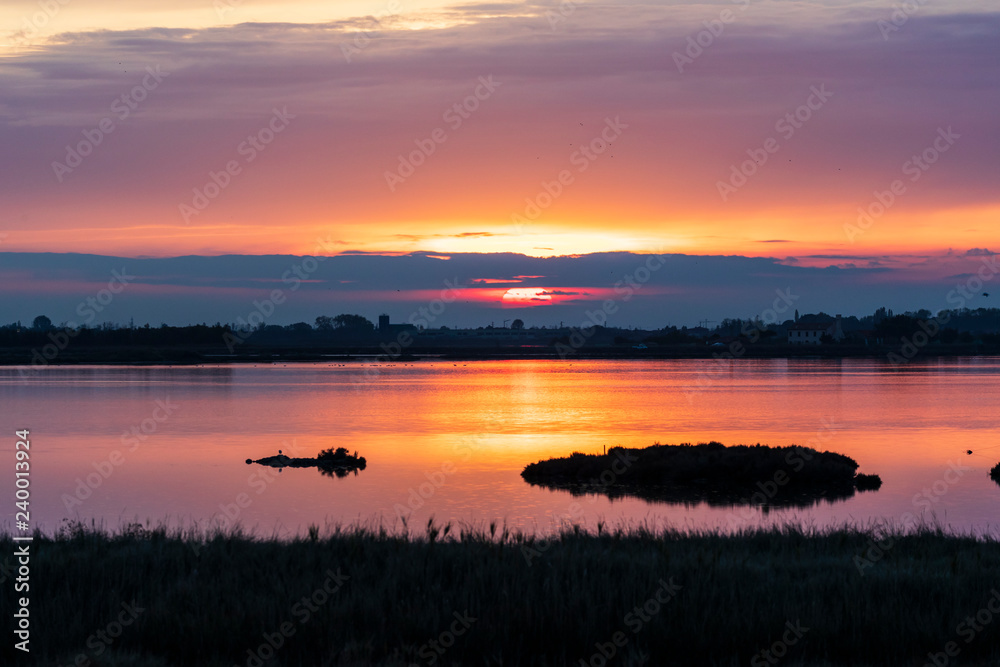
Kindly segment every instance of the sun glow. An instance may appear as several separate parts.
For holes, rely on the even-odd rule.
[[[506,291],[502,298],[503,305],[518,306],[544,305],[552,302],[552,295],[546,290],[542,288],[511,288]]]

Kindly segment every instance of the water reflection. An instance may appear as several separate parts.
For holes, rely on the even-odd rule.
[[[566,491],[574,497],[603,496],[613,501],[628,498],[634,498],[651,503],[660,503],[692,508],[702,504],[716,508],[755,507],[766,513],[773,509],[796,508],[809,508],[823,503],[832,504],[845,501],[855,496],[856,490],[853,485],[838,485],[831,488],[813,491],[797,489],[779,489],[772,496],[761,491],[750,494],[726,489],[670,486],[644,486],[585,484],[562,484],[527,481],[531,485],[546,489]]]
[[[913,500],[959,462],[972,468],[930,508],[951,525],[992,531],[1000,514],[1000,490],[987,473],[997,461],[996,415],[1000,413],[1000,359],[914,360],[903,372],[880,360],[647,360],[435,362],[370,366],[368,362],[188,367],[48,367],[23,378],[16,368],[0,368],[0,418],[9,430],[32,429],[33,511],[43,526],[56,527],[63,517],[104,520],[204,521],[243,498],[238,520],[265,535],[279,523],[291,529],[329,522],[398,521],[399,507],[418,496],[410,521],[506,521],[509,526],[543,530],[573,502],[583,506],[582,523],[645,521],[709,528],[729,526],[729,513],[749,514],[751,525],[767,512],[816,525],[899,517],[917,511]],[[751,493],[648,491],[555,488],[526,484],[519,474],[529,462],[615,446],[633,447],[710,440],[735,444],[801,445],[841,452],[881,475],[886,485],[876,494],[843,489],[812,496],[781,495],[762,503],[741,504]],[[281,476],[243,462],[284,452],[296,457],[315,457],[320,450],[341,447],[367,455],[364,475],[350,470],[286,471]],[[176,406],[168,417],[136,438],[130,434],[157,415],[158,404]],[[12,505],[0,513],[0,522],[14,520]]]

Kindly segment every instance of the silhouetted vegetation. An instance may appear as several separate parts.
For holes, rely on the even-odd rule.
[[[841,500],[852,496],[858,483],[868,489],[877,489],[881,482],[877,475],[856,476],[857,462],[845,455],[803,447],[736,446],[728,447],[716,442],[698,444],[656,445],[645,448],[612,447],[603,456],[574,453],[568,457],[551,459],[530,464],[522,471],[522,477],[532,484],[563,488],[575,494],[600,493],[610,497],[633,496],[649,500],[673,502],[704,502],[714,505],[752,504],[770,506],[807,506],[822,500]]]
[[[246,459],[247,464],[254,463],[271,467],[283,468],[287,467],[292,468],[317,467],[323,475],[330,476],[344,477],[349,473],[357,474],[357,471],[366,469],[366,459],[359,456],[356,450],[352,456],[346,448],[340,447],[335,449],[331,448],[322,451],[314,458],[294,458],[281,454],[256,460]]]
[[[282,325],[266,322],[264,316],[245,321],[176,327],[92,322],[82,325],[55,324],[48,316],[40,315],[29,325],[16,322],[0,327],[0,364],[36,365],[80,363],[198,363],[228,361],[255,361],[263,357],[290,360],[320,360],[329,355],[379,356],[396,360],[422,354],[437,354],[457,358],[644,358],[762,358],[824,355],[837,358],[853,356],[889,356],[891,361],[906,361],[914,356],[1000,354],[1000,308],[940,310],[936,315],[925,309],[899,314],[881,307],[873,315],[842,317],[843,340],[822,337],[823,345],[798,345],[788,337],[791,326],[798,323],[835,323],[835,317],[823,312],[802,314],[783,321],[764,321],[760,318],[725,318],[719,323],[702,320],[702,326],[692,328],[671,326],[648,330],[600,326],[528,326],[522,319],[514,319],[509,327],[431,328],[389,322],[377,326],[360,314],[319,315],[313,324],[304,322]],[[900,348],[912,347],[911,353],[899,358]]]
[[[608,665],[746,665],[781,638],[790,625],[801,631],[781,665],[919,665],[954,641],[960,646],[962,664],[996,664],[1000,657],[1000,622],[967,625],[996,595],[1000,545],[995,539],[950,537],[927,527],[910,534],[858,529],[817,531],[794,528],[746,531],[733,535],[643,529],[588,532],[569,530],[548,539],[497,529],[429,525],[417,535],[393,535],[380,527],[318,530],[291,542],[254,538],[238,531],[185,534],[133,525],[111,533],[72,523],[55,538],[37,535],[31,546],[31,664],[231,667],[235,665],[431,665],[512,665],[556,667],[585,664],[620,631],[625,640]],[[98,639],[125,609],[137,614],[108,644]],[[0,663],[16,665],[12,640],[0,644]],[[0,595],[0,613],[11,618],[14,595]],[[666,584],[676,588],[667,602],[650,603]],[[0,553],[13,554],[16,543],[2,535]]]
[[[877,474],[868,474],[858,473],[855,478],[855,487],[860,491],[879,490],[883,484],[880,478]]]
[[[990,470],[990,477],[996,482],[1000,485],[1000,463],[998,463]]]

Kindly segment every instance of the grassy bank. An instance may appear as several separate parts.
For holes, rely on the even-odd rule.
[[[54,539],[37,536],[31,548],[32,665],[258,665],[257,655],[281,665],[559,665],[602,664],[601,651],[614,654],[608,665],[770,665],[760,651],[769,650],[786,665],[920,665],[954,641],[962,664],[995,664],[1000,658],[1000,614],[974,631],[961,625],[986,607],[1000,583],[1000,542],[951,537],[929,530],[880,538],[856,529],[808,533],[795,529],[756,531],[730,536],[636,530],[598,535],[568,533],[546,542],[502,531],[427,528],[418,536],[392,536],[380,531],[353,529],[291,542],[254,539],[235,533],[207,537],[132,529],[110,534],[77,527]],[[13,611],[10,580],[3,583],[2,613],[8,624]],[[3,664],[11,664],[13,642],[9,638],[0,649]],[[0,537],[0,551],[5,557],[16,549],[12,539]]]
[[[521,476],[533,484],[567,489],[575,494],[600,493],[613,497],[628,495],[650,500],[704,502],[715,505],[749,504],[783,506],[806,506],[822,500],[840,500],[852,496],[856,489],[873,490],[882,485],[876,474],[857,476],[858,463],[846,455],[797,446],[775,447],[756,445],[726,446],[717,442],[694,445],[655,445],[643,448],[614,447],[600,455],[574,453],[568,457],[554,458],[526,465]]]

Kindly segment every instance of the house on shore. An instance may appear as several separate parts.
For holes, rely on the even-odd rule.
[[[809,344],[818,345],[823,343],[824,336],[828,336],[835,342],[842,342],[845,337],[842,326],[842,316],[838,314],[835,320],[826,322],[819,322],[797,323],[788,328],[788,344]]]

